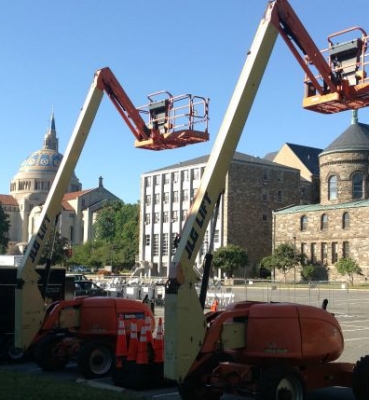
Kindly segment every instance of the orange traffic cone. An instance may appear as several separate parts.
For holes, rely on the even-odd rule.
[[[151,327],[151,320],[150,316],[146,316],[145,319],[145,325],[146,335],[147,343],[153,343],[153,339]]]
[[[162,322],[162,318],[159,318],[158,325],[156,333],[156,337],[154,341],[154,362],[156,363],[160,363],[164,362],[164,335]]]
[[[125,328],[123,316],[120,315],[118,321],[118,326],[117,339],[115,355],[116,357],[116,366],[119,368],[123,367],[122,366],[122,358],[126,356],[127,356],[127,341]]]
[[[130,337],[127,355],[127,361],[135,361],[137,356],[138,346],[137,328],[137,324],[135,323],[131,323],[130,333]]]
[[[142,325],[140,336],[139,344],[137,353],[136,364],[148,364],[148,353],[147,342],[146,327]]]
[[[212,304],[211,307],[211,311],[216,312],[218,309],[218,304],[219,304],[218,300],[215,299]]]

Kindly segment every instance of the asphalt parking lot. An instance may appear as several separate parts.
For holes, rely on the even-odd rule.
[[[334,313],[341,325],[345,340],[345,348],[338,361],[354,363],[369,352],[369,291],[360,290],[310,291],[303,289],[290,290],[275,288],[264,289],[245,287],[232,287],[235,301],[246,300],[281,301],[297,302],[319,306],[325,297],[329,300],[328,310]],[[114,386],[110,378],[88,381],[79,376],[76,365],[69,365],[63,372],[48,374],[58,379],[72,381],[117,391],[125,391],[125,389]],[[342,388],[329,388],[310,393],[307,400],[355,400],[350,389]],[[137,393],[137,397],[159,400],[179,400],[180,398],[175,388],[168,388],[161,390],[157,390]],[[0,368],[15,369],[38,375],[46,374],[32,362],[18,365],[4,365]],[[155,313],[156,318],[164,317],[164,307],[156,307]],[[237,396],[224,395],[222,399],[226,400],[246,398]],[[133,397],[135,393],[131,391]]]

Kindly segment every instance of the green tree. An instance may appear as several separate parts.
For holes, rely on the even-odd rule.
[[[97,269],[107,264],[108,250],[105,241],[100,240],[100,241],[93,240],[89,241],[82,245],[74,246],[72,250],[72,255],[69,261],[69,265],[83,265],[92,267]]]
[[[233,276],[234,273],[238,268],[243,267],[245,268],[248,261],[248,255],[246,250],[242,247],[238,245],[230,244],[230,245],[223,247],[218,248],[214,253],[213,258],[213,265],[215,268],[219,268],[229,277]]]
[[[6,253],[8,245],[9,239],[8,234],[10,227],[10,223],[8,214],[5,212],[2,206],[2,204],[0,201],[0,254],[2,254]]]
[[[313,264],[309,264],[307,265],[303,265],[300,270],[302,278],[305,280],[310,282],[310,281],[314,280],[316,273],[316,266],[312,265]]]
[[[349,277],[351,285],[355,284],[354,283],[354,275],[357,274],[362,275],[362,270],[355,260],[354,260],[350,258],[341,258],[335,265],[336,268],[338,272],[342,275],[346,275]]]
[[[311,281],[328,280],[328,275],[329,271],[326,265],[316,264],[317,265],[310,264],[306,264],[302,263],[301,265],[301,269],[300,270],[302,278],[306,281]]]
[[[57,265],[61,265],[66,266],[68,259],[68,245],[69,243],[67,238],[61,236],[59,232],[56,232],[55,239],[53,234],[46,243],[42,254],[39,261],[40,265],[46,264],[49,258],[51,258],[51,266]]]
[[[300,264],[303,260],[303,255],[297,251],[296,247],[287,243],[283,243],[276,247],[273,254],[262,259],[261,264],[263,267],[272,270],[276,268],[282,272],[284,276],[284,280],[286,283],[286,276],[289,271],[293,268]]]
[[[139,204],[126,204],[121,201],[115,201],[113,202],[107,202],[99,212],[94,226],[95,234],[94,240],[83,245],[74,247],[72,257],[69,262],[79,265],[85,265],[99,267],[106,265],[112,265],[115,270],[120,270],[130,268],[134,265],[137,252],[138,254],[139,220]]]

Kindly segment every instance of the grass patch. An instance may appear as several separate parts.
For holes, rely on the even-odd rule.
[[[120,393],[104,389],[97,388],[73,382],[64,382],[53,379],[35,376],[30,374],[13,371],[0,370],[0,378],[1,400],[14,400],[18,399],[37,400],[99,400],[103,399],[108,400],[144,400],[143,396],[137,396],[127,393]]]

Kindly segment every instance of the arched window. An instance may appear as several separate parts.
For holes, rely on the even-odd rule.
[[[353,175],[352,182],[352,198],[355,199],[361,199],[363,196],[363,181],[364,183],[363,173],[359,172]]]
[[[306,217],[305,215],[301,217],[300,222],[300,230],[302,231],[306,231],[307,229],[307,224],[308,220],[307,215]]]
[[[328,198],[329,200],[333,200],[337,199],[337,177],[335,174],[328,179]]]
[[[327,214],[323,214],[321,217],[321,230],[325,230],[328,229],[328,218]]]
[[[350,225],[350,217],[348,212],[344,212],[342,216],[342,228],[344,229],[348,229]]]

